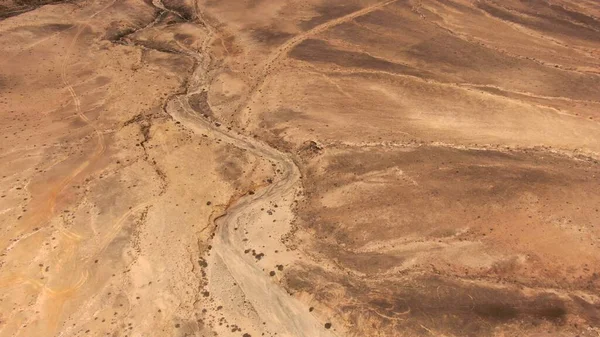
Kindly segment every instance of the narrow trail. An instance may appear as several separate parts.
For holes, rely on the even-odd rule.
[[[275,69],[279,60],[284,56],[293,48],[304,41],[316,35],[334,27],[353,20],[359,17],[363,16],[396,2],[398,0],[389,0],[374,4],[359,10],[323,23],[295,36],[284,43],[280,46],[268,57],[259,73],[257,74],[255,83],[250,87],[250,91],[247,98],[244,103],[240,105],[235,114],[241,114],[240,119],[242,124],[246,127],[249,121],[248,110],[247,108],[248,104],[253,102],[256,96],[264,86],[269,73]]]
[[[85,114],[81,107],[81,100],[69,80],[68,69],[72,52],[85,28],[90,20],[115,4],[117,0],[113,0],[97,11],[86,17],[84,21],[57,33],[44,40],[36,42],[31,48],[39,43],[47,41],[73,28],[77,29],[65,51],[60,64],[60,77],[63,84],[69,93],[76,115],[80,119],[89,127],[91,127],[96,139],[95,149],[89,152],[82,162],[80,163],[59,181],[49,188],[49,191],[41,205],[24,225],[20,227],[15,240],[2,250],[5,255],[26,239],[39,232],[56,215],[56,207],[58,198],[69,185],[87,169],[101,158],[106,150],[106,143],[102,132]],[[43,323],[49,331],[57,331],[64,306],[87,282],[90,274],[89,269],[89,262],[81,265],[82,269],[74,268],[69,274],[50,285],[54,281],[48,280],[42,282],[31,276],[19,273],[10,275],[0,280],[0,288],[26,283],[35,288],[37,293],[35,302],[43,307],[43,312],[49,313]],[[66,269],[75,258],[77,249],[84,238],[79,234],[59,224],[56,229],[63,237],[64,254],[53,263],[55,270]],[[40,317],[32,314],[22,326],[14,332],[14,336],[20,336],[24,328],[32,321]],[[30,250],[31,259],[38,254],[39,250]],[[1,334],[4,329],[0,329]]]
[[[81,108],[81,101],[69,80],[68,75],[68,69],[71,53],[88,22],[90,20],[99,14],[103,12],[115,4],[117,0],[114,0],[89,16],[85,22],[76,25],[77,31],[66,51],[61,66],[61,79],[65,87],[68,91],[72,99],[77,116],[87,125],[93,129],[93,133],[96,135],[97,143],[95,151],[82,163],[67,176],[52,190],[47,204],[51,214],[55,213],[56,200],[59,194],[63,191],[65,187],[88,167],[93,163],[105,152],[106,148],[104,137],[102,133],[84,113]],[[73,235],[78,235],[73,233]]]
[[[115,4],[117,0],[113,0],[108,4],[92,14],[84,21],[72,27],[77,29],[76,33],[67,48],[61,63],[60,76],[64,86],[68,91],[74,106],[76,115],[87,125],[92,128],[97,140],[96,149],[80,164],[61,180],[50,189],[43,206],[36,209],[36,210],[28,220],[26,226],[22,226],[14,241],[3,249],[3,253],[8,253],[25,238],[29,237],[33,233],[30,229],[42,226],[54,216],[57,200],[60,195],[66,187],[92,164],[98,160],[106,150],[105,140],[103,134],[83,112],[81,108],[81,101],[79,97],[68,79],[68,70],[70,55],[84,29],[87,25],[89,20],[108,9]],[[60,231],[68,238],[76,241],[82,238],[81,236],[65,228],[60,228]],[[60,32],[62,33],[70,29],[70,28]]]

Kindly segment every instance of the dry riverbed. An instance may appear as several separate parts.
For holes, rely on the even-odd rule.
[[[0,1],[0,336],[565,336],[600,337],[600,19],[600,6],[593,1],[387,1],[365,0],[331,1],[88,0],[80,1]]]

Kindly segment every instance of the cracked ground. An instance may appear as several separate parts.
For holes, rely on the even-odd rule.
[[[477,336],[600,337],[600,4],[593,0],[387,0],[153,0],[0,0],[0,337],[17,336],[293,336]]]

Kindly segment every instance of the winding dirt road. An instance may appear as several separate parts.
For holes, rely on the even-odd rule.
[[[326,31],[332,28],[383,8],[397,1],[396,0],[383,1],[325,22],[291,38],[284,43],[275,50],[270,55],[264,63],[260,72],[252,86],[246,102],[237,109],[236,114],[242,113],[240,117],[242,124],[247,127],[249,122],[248,103],[252,103],[263,88],[266,83],[266,79],[269,73],[277,68],[279,61],[290,51],[295,47],[304,41],[318,34]]]

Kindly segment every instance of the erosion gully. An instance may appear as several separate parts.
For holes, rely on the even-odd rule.
[[[277,165],[279,172],[271,184],[239,199],[226,210],[215,222],[215,233],[211,243],[212,248],[205,258],[207,262],[207,289],[215,305],[221,306],[218,315],[214,310],[212,328],[221,335],[239,336],[240,332],[232,332],[229,326],[233,324],[254,335],[269,335],[303,337],[336,336],[335,332],[327,329],[308,308],[306,304],[287,293],[264,268],[268,260],[273,262],[274,257],[258,261],[252,254],[248,254],[248,247],[266,247],[282,252],[275,257],[290,265],[299,258],[299,252],[291,252],[281,241],[281,236],[286,234],[291,227],[293,202],[300,187],[300,172],[290,155],[280,151],[259,140],[237,132],[199,114],[191,108],[188,98],[206,89],[210,61],[207,51],[192,54],[197,63],[184,92],[174,96],[166,103],[165,110],[172,118],[197,134],[210,133],[213,137],[246,151],[254,156],[265,159]],[[274,222],[273,217],[266,218],[264,210],[272,207],[273,203],[277,203],[278,222]],[[219,315],[224,318],[228,324],[217,325]]]

